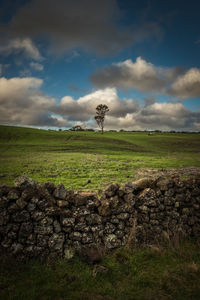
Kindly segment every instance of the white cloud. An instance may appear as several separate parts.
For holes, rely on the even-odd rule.
[[[32,62],[31,61],[30,66],[37,71],[42,71],[44,68],[42,64],[34,62]]]
[[[60,120],[53,117],[51,112],[53,111],[56,104],[56,102],[54,98],[46,96],[39,90],[43,82],[43,80],[36,78],[31,77],[29,78],[14,78],[8,79],[4,78],[0,78],[0,124],[14,124],[29,125],[42,126],[46,125],[53,126],[59,126]]]
[[[146,61],[139,56],[134,64],[131,59],[130,59],[104,67],[99,70],[96,70],[90,77],[91,82],[98,88],[115,87],[123,89],[130,88],[138,90],[142,92],[154,93],[158,94],[173,95],[182,99],[200,97],[200,69],[196,68],[192,68],[188,70],[178,67],[158,67],[149,62]]]
[[[157,67],[141,58],[139,56],[134,64],[131,59],[108,66],[96,71],[91,75],[90,79],[92,83],[96,86],[100,88],[110,86],[108,87],[129,88],[133,88],[143,92],[156,92],[163,93],[165,88],[167,84],[173,80],[177,73],[179,73],[179,69],[175,68],[167,68]]]
[[[39,51],[35,45],[30,38],[13,38],[11,39],[7,39],[3,41],[1,46],[0,47],[0,53],[5,55],[9,55],[13,53],[17,53],[22,52],[29,58],[36,60],[41,60],[42,58],[42,57]]]
[[[98,90],[76,100],[69,96],[62,98],[60,104],[60,113],[64,115],[65,114],[70,114],[70,118],[75,118],[79,117],[81,121],[89,120],[90,116],[95,114],[97,106],[102,103],[108,106],[110,110],[109,114],[116,116],[125,116],[129,112],[133,112],[138,110],[139,106],[138,102],[134,101],[131,99],[119,99],[117,92],[115,88],[107,88],[102,90]]]

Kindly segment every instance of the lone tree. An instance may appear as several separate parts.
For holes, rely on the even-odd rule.
[[[109,110],[108,106],[106,105],[101,104],[97,106],[96,109],[96,114],[94,118],[96,121],[101,130],[101,132],[103,135],[105,115]]]

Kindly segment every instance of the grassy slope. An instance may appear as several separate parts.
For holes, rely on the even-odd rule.
[[[155,168],[167,168],[187,166],[200,166],[200,134],[158,133],[153,136],[148,136],[147,133],[141,132],[122,133],[106,132],[103,136],[99,133],[89,132],[59,132],[25,128],[0,126],[0,148],[1,152],[0,159],[1,168],[0,179],[0,183],[7,183],[12,184],[14,179],[17,175],[23,175],[32,177],[41,182],[51,181],[57,184],[63,182],[68,188],[97,190],[112,182],[124,182],[134,180],[135,169],[152,167]],[[90,184],[86,185],[88,179],[92,180]]]

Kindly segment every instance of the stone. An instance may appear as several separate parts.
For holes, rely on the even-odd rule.
[[[199,204],[193,204],[193,208],[196,210],[199,210],[200,206]]]
[[[61,252],[61,254],[63,250],[64,238],[64,234],[62,233],[56,234],[58,233],[55,233],[49,238],[48,245],[51,251]]]
[[[53,225],[55,233],[57,233],[61,232],[61,228],[60,224],[56,219],[53,223]]]
[[[128,193],[126,194],[125,194],[123,198],[124,198],[125,202],[130,203],[133,205],[135,204],[135,198],[134,200],[135,196],[133,193]]]
[[[19,211],[20,208],[19,207],[16,203],[14,203],[10,205],[7,210],[9,210],[7,211],[11,214],[16,212]]]
[[[118,196],[113,196],[115,197],[112,197],[109,199],[110,205],[112,208],[116,208],[119,204],[119,200]]]
[[[18,243],[13,243],[11,249],[11,251],[14,255],[18,255],[22,253],[23,251],[23,245],[22,245]]]
[[[159,177],[156,183],[157,187],[160,187],[158,188],[162,191],[166,191],[170,188],[173,187],[173,183],[172,180],[169,179],[164,177],[160,177],[160,179]]]
[[[191,214],[190,213],[190,212],[189,208],[183,208],[182,210],[182,214],[187,215]]]
[[[2,210],[1,209],[0,216],[0,226],[7,224],[7,222],[8,222],[10,217],[9,216],[7,213],[6,209]]]
[[[140,193],[138,196],[139,199],[146,199],[144,200],[148,203],[150,200],[154,200],[156,197],[155,191],[154,190],[150,188],[147,188],[145,189],[141,192]]]
[[[65,200],[67,193],[67,192],[63,184],[60,184],[55,188],[54,193],[54,197],[60,199]]]
[[[45,235],[46,233],[46,235],[53,234],[53,226],[48,226],[36,225],[34,228],[34,232],[37,234],[41,235]]]
[[[113,249],[121,246],[121,242],[117,237],[115,234],[108,234],[110,235],[106,235],[104,239],[106,249]]]
[[[105,226],[104,231],[106,234],[110,234],[114,232],[116,229],[115,225],[111,223],[107,222]]]
[[[75,250],[74,249],[70,247],[66,247],[64,250],[64,258],[68,260],[72,259],[75,255]]]
[[[40,222],[41,225],[43,226],[47,226],[52,225],[53,221],[53,219],[48,217],[43,218]]]
[[[38,234],[37,237],[37,245],[40,247],[45,248],[47,246],[49,238],[49,235],[45,234],[47,235],[43,234]]]
[[[156,207],[157,205],[157,201],[155,200],[151,200],[146,204],[150,207]]]
[[[57,203],[58,207],[62,208],[67,207],[69,206],[69,202],[65,200],[57,200]]]
[[[86,216],[86,220],[89,226],[90,225],[101,224],[102,220],[101,216],[100,216],[97,214],[93,214]]]
[[[14,189],[11,189],[8,194],[7,197],[8,200],[17,200],[19,197],[19,192]]]
[[[102,205],[98,207],[98,211],[101,216],[110,216],[111,214],[110,203],[108,201],[104,201],[100,204]]]
[[[148,212],[148,207],[145,205],[141,205],[143,206],[139,206],[139,208],[143,213],[147,214]]]
[[[147,178],[143,178],[138,180],[134,182],[133,181],[133,186],[134,190],[143,190],[147,188],[151,188],[152,187],[154,183],[153,179]]]
[[[12,219],[13,221],[18,223],[19,222],[25,222],[29,220],[30,219],[30,215],[29,214],[26,210],[22,210],[22,211],[16,213],[12,215]]]
[[[62,221],[62,225],[68,227],[69,227],[73,226],[75,222],[75,218],[64,218]]]
[[[28,223],[29,222],[25,223],[22,223],[20,229],[19,233],[19,237],[27,237],[32,233],[33,227],[32,223]]]
[[[32,233],[27,237],[26,244],[29,245],[36,245],[36,234]]]
[[[37,222],[43,219],[44,217],[45,219],[45,215],[44,212],[36,211],[34,213],[33,211],[32,218],[33,220]]]
[[[28,177],[21,176],[17,177],[14,181],[14,185],[15,187],[19,187],[20,189],[24,189],[28,187],[33,187],[35,188],[37,184],[37,182],[33,179]]]
[[[119,219],[116,217],[112,217],[110,221],[110,222],[114,224],[118,224],[119,223]]]
[[[8,194],[10,190],[10,186],[6,185],[7,184],[3,184],[1,185],[0,186],[0,197],[4,196],[8,196],[6,195]]]
[[[165,195],[166,197],[170,197],[174,196],[175,192],[176,191],[172,188],[170,189],[165,191]]]
[[[118,215],[117,214],[117,218],[120,220],[125,220],[129,218],[131,216],[127,213],[122,213]]]
[[[53,193],[54,189],[55,191],[55,187],[54,183],[50,182],[46,182],[44,185],[45,189],[46,189],[51,193]]]
[[[36,188],[33,186],[30,186],[26,187],[22,192],[21,197],[25,202],[26,200],[26,202],[30,200],[34,197],[37,192]]]
[[[89,225],[88,227],[86,223],[79,223],[75,225],[74,228],[75,231],[86,232],[88,232],[90,229]]]
[[[89,192],[81,192],[75,195],[75,199],[74,201],[76,206],[82,206],[87,204],[89,200],[94,199],[96,195],[95,193]]]
[[[30,202],[27,206],[27,210],[30,212],[34,212],[36,208],[36,205],[35,204]]]
[[[46,199],[40,199],[37,203],[38,208],[42,211],[46,211],[45,210],[49,205],[49,204]]]
[[[90,200],[88,200],[86,207],[88,210],[93,211],[96,209],[97,206],[96,203],[97,205],[96,201]]]
[[[125,225],[123,221],[120,221],[117,227],[118,227],[119,230],[123,230],[125,227]]]
[[[19,198],[16,202],[17,206],[21,209],[24,209],[26,207],[27,203],[27,202],[22,199],[24,198]]]
[[[2,208],[2,209],[7,207],[9,203],[9,201],[5,196],[1,196],[0,199],[0,208]]]
[[[93,237],[91,233],[83,233],[82,238],[82,243],[85,244],[92,243],[93,241]]]
[[[79,232],[73,232],[69,235],[70,239],[71,239],[75,241],[81,241],[82,237],[82,234]]]
[[[123,238],[124,234],[125,233],[121,230],[117,230],[115,233],[115,234],[119,240],[120,239]]]
[[[111,197],[115,195],[115,193],[116,195],[118,191],[120,186],[118,185],[120,184],[114,183],[116,184],[112,184],[107,187],[104,192],[106,196]]]

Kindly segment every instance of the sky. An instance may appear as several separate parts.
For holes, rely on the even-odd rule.
[[[43,128],[59,128],[66,129],[78,124],[85,128],[97,128],[94,118],[97,105],[106,104],[109,108],[105,121],[105,129],[183,131],[200,131],[200,2],[196,0],[185,1],[173,0],[164,1],[156,0],[50,0],[0,0],[0,124],[36,127]]]

